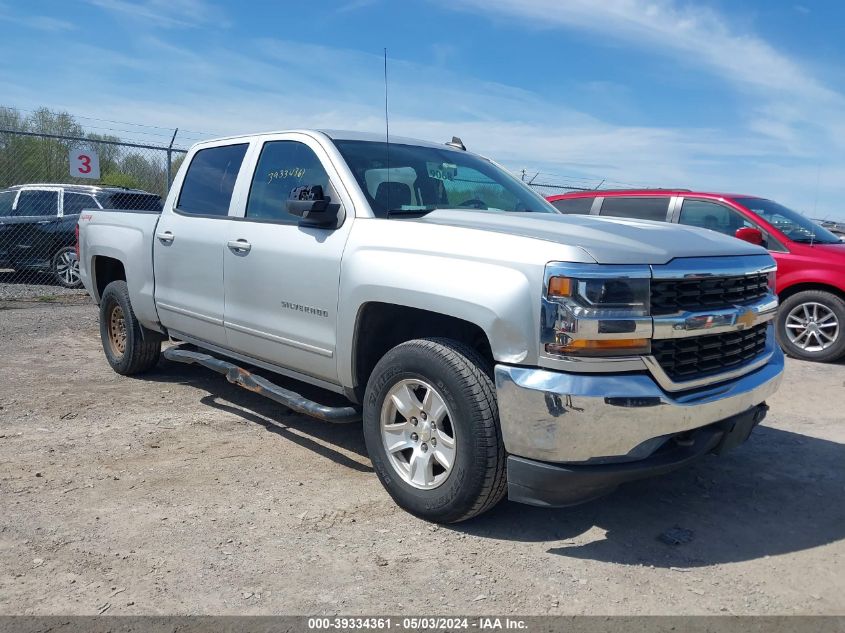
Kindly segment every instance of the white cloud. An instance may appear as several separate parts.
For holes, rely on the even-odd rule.
[[[611,182],[738,191],[769,196],[803,210],[813,209],[819,179],[817,215],[845,215],[838,203],[844,194],[845,157],[832,153],[819,163],[795,129],[782,122],[795,114],[784,103],[766,102],[773,115],[743,129],[717,130],[693,126],[677,127],[617,125],[550,100],[536,92],[458,74],[447,68],[390,59],[391,133],[444,141],[458,134],[471,149],[493,157],[512,168],[553,174],[562,174],[578,183],[595,187],[603,178]],[[384,129],[382,59],[380,54],[272,39],[253,41],[234,49],[179,44],[161,35],[137,35],[120,55],[93,45],[72,44],[66,54],[77,61],[75,74],[45,72],[23,87],[0,74],[0,90],[11,104],[24,106],[48,104],[87,116],[226,134],[298,127],[341,128],[377,131]],[[98,97],[92,100],[81,86],[98,85]],[[134,82],[125,82],[129,70]]]
[[[73,30],[76,27],[70,22],[49,16],[30,14],[13,13],[6,3],[0,3],[0,20],[33,29],[50,32],[56,32]]]
[[[337,14],[347,13],[371,7],[379,1],[377,0],[348,0],[333,11]]]
[[[689,63],[703,65],[746,88],[755,87],[778,93],[801,93],[816,99],[842,99],[839,95],[812,78],[807,70],[754,34],[735,31],[722,16],[710,9],[692,4],[680,6],[672,0],[564,0],[450,0],[451,5],[475,10],[485,14],[496,13],[522,19],[544,28],[560,26],[601,33],[624,41],[637,47],[646,47],[684,55]]]
[[[845,148],[845,135],[842,130],[845,120],[845,97],[816,78],[812,70],[778,50],[758,35],[738,29],[716,11],[693,3],[680,4],[672,0],[525,0],[450,0],[449,6],[472,11],[484,16],[501,16],[522,21],[541,29],[563,28],[602,34],[595,42],[610,41],[622,42],[627,46],[663,53],[684,66],[703,69],[728,82],[733,89],[748,97],[747,118],[758,133],[771,134],[780,141],[792,136],[791,148],[797,148],[802,137],[804,147],[815,147],[819,136],[829,137]]]
[[[208,3],[204,0],[87,0],[90,4],[118,15],[135,20],[138,27],[163,27],[167,28],[186,27],[213,24],[225,27],[228,23],[222,11],[216,6]]]

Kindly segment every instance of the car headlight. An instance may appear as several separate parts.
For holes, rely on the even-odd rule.
[[[583,278],[569,275],[553,275],[549,277],[544,299],[547,323],[544,328],[544,344],[546,353],[554,355],[579,356],[614,356],[650,353],[651,321],[649,314],[650,280],[644,272],[641,276],[599,277],[592,275]]]

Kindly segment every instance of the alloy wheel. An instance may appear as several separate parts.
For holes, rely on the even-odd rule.
[[[441,394],[427,382],[416,379],[405,379],[396,383],[387,393],[381,410],[381,437],[390,463],[397,475],[408,484],[419,489],[434,489],[446,481],[454,466],[456,455],[456,438],[450,411]]]
[[[79,261],[75,254],[71,249],[62,251],[57,257],[56,264],[56,274],[67,287],[77,286],[80,282]]]
[[[817,302],[806,302],[798,305],[788,313],[785,324],[786,333],[790,342],[804,351],[812,353],[824,351],[836,342],[840,334],[840,324],[834,311],[824,304]]]

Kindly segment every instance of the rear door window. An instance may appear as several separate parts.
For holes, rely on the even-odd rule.
[[[617,217],[659,221],[666,221],[670,198],[666,197],[605,197],[601,207],[600,215]]]
[[[566,214],[590,214],[591,209],[595,198],[591,197],[580,197],[576,198],[569,198],[552,201],[551,204],[560,211]]]
[[[58,191],[40,190],[23,190],[20,194],[14,216],[58,216]]]
[[[194,156],[184,179],[177,204],[177,210],[184,214],[211,216],[224,216],[228,214],[235,182],[248,146],[244,143],[210,148],[198,151]]]
[[[129,210],[156,211],[160,212],[162,208],[161,198],[154,194],[131,192],[116,192],[118,193],[99,194],[97,197],[102,204],[103,208],[112,209]]]
[[[98,206],[93,196],[86,194],[64,192],[63,215],[67,216],[80,214],[85,209],[97,209]]]
[[[12,208],[16,192],[14,191],[2,191],[0,194],[0,217],[10,216],[12,212]]]

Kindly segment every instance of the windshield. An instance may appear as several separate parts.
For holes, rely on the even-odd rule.
[[[754,212],[793,241],[803,243],[836,244],[840,243],[839,239],[829,231],[801,214],[770,200],[755,198],[734,198],[736,202]]]
[[[527,212],[558,213],[553,207],[521,182],[491,162],[462,150],[391,143],[389,147],[383,142],[341,140],[334,143],[347,163],[368,200],[376,217],[400,216],[404,215],[417,216],[436,209],[447,208],[480,209],[507,212]]]

